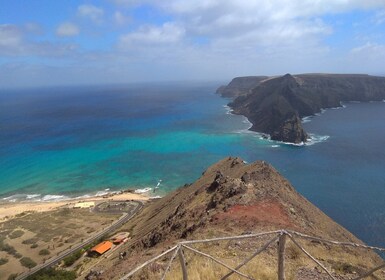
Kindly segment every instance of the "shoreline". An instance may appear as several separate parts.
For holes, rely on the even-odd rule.
[[[77,202],[96,202],[108,200],[124,201],[125,200],[134,200],[147,201],[151,199],[149,195],[145,193],[138,193],[126,191],[121,191],[119,192],[111,193],[100,196],[97,196],[70,198],[64,200],[52,201],[8,201],[0,200],[0,223],[7,221],[11,219],[24,212],[46,212],[58,209],[65,206],[70,208],[74,206]]]
[[[242,122],[249,125],[249,127],[241,130],[235,131],[237,133],[245,133],[254,134],[261,140],[265,140],[272,143],[273,148],[279,147],[281,145],[286,145],[298,147],[311,146],[319,143],[324,142],[331,137],[328,135],[319,135],[312,133],[308,133],[309,138],[307,142],[295,143],[287,142],[276,140],[271,140],[270,135],[262,132],[252,130],[253,124],[245,115],[239,115],[233,113],[233,109],[227,105],[222,106],[226,109],[226,114],[242,116],[244,119]],[[346,108],[346,105],[341,104],[341,107],[336,107],[324,109],[321,109],[321,112],[314,115],[307,116],[301,119],[302,123],[310,122],[312,117],[319,116],[329,109],[341,109]]]

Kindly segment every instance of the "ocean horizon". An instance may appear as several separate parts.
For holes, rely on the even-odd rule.
[[[385,201],[378,199],[385,196],[385,154],[383,147],[385,140],[385,102],[359,103],[346,103],[342,108],[324,110],[321,115],[305,118],[304,128],[312,135],[313,141],[310,145],[296,146],[264,139],[261,134],[249,131],[250,124],[245,117],[231,114],[226,104],[230,101],[221,97],[214,92],[220,83],[159,83],[94,87],[63,87],[40,89],[0,91],[0,201],[49,201],[103,194],[127,189],[150,189],[150,195],[164,195],[179,187],[196,180],[208,166],[227,156],[238,156],[249,162],[264,160],[270,163],[293,184],[297,191],[346,228],[371,245],[385,246]]]

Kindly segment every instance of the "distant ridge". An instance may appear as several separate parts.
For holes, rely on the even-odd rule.
[[[385,77],[373,76],[365,74],[346,74],[311,73],[307,74],[293,75],[288,74],[277,77],[258,76],[254,77],[241,77],[235,78],[226,86],[221,87],[216,91],[224,97],[235,99],[228,105],[232,108],[233,113],[246,116],[252,124],[251,130],[268,134],[274,140],[299,144],[308,141],[309,137],[302,126],[301,118],[319,113],[323,109],[337,107],[342,107],[341,102],[358,101],[364,102],[371,101],[380,101],[385,99]]]

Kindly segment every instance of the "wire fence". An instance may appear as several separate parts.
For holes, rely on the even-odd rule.
[[[189,251],[197,255],[210,260],[230,271],[219,279],[224,280],[235,274],[244,279],[254,279],[252,276],[240,271],[240,269],[249,263],[257,256],[275,244],[278,244],[277,278],[280,280],[285,280],[285,253],[286,241],[289,240],[317,266],[328,275],[329,279],[337,280],[333,274],[325,265],[306,250],[297,240],[300,239],[334,246],[360,248],[385,252],[385,248],[370,246],[356,243],[335,241],[311,236],[294,231],[281,229],[281,230],[236,236],[215,238],[199,240],[182,241],[175,246],[140,265],[121,278],[121,280],[127,280],[131,277],[137,275],[142,269],[167,255],[171,255],[167,265],[160,278],[162,280],[164,280],[169,272],[172,265],[178,258],[182,274],[181,279],[188,280],[189,278],[185,256],[185,252]],[[190,246],[196,244],[213,243],[213,242],[237,240],[266,238],[271,237],[249,256],[241,261],[236,267],[232,267],[219,259]],[[385,267],[385,262],[365,272],[361,272],[359,276],[352,279],[354,280],[363,279],[372,275],[377,271]]]

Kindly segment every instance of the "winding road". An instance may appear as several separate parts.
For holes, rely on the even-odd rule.
[[[56,264],[62,260],[76,251],[88,245],[99,238],[103,236],[116,229],[125,223],[130,219],[138,212],[143,208],[143,202],[139,201],[131,201],[132,207],[123,215],[116,221],[111,224],[111,225],[82,242],[60,253],[60,254],[49,259],[44,263],[38,265],[26,272],[25,272],[17,277],[16,280],[21,280],[25,279],[29,276],[43,269],[51,266]]]

